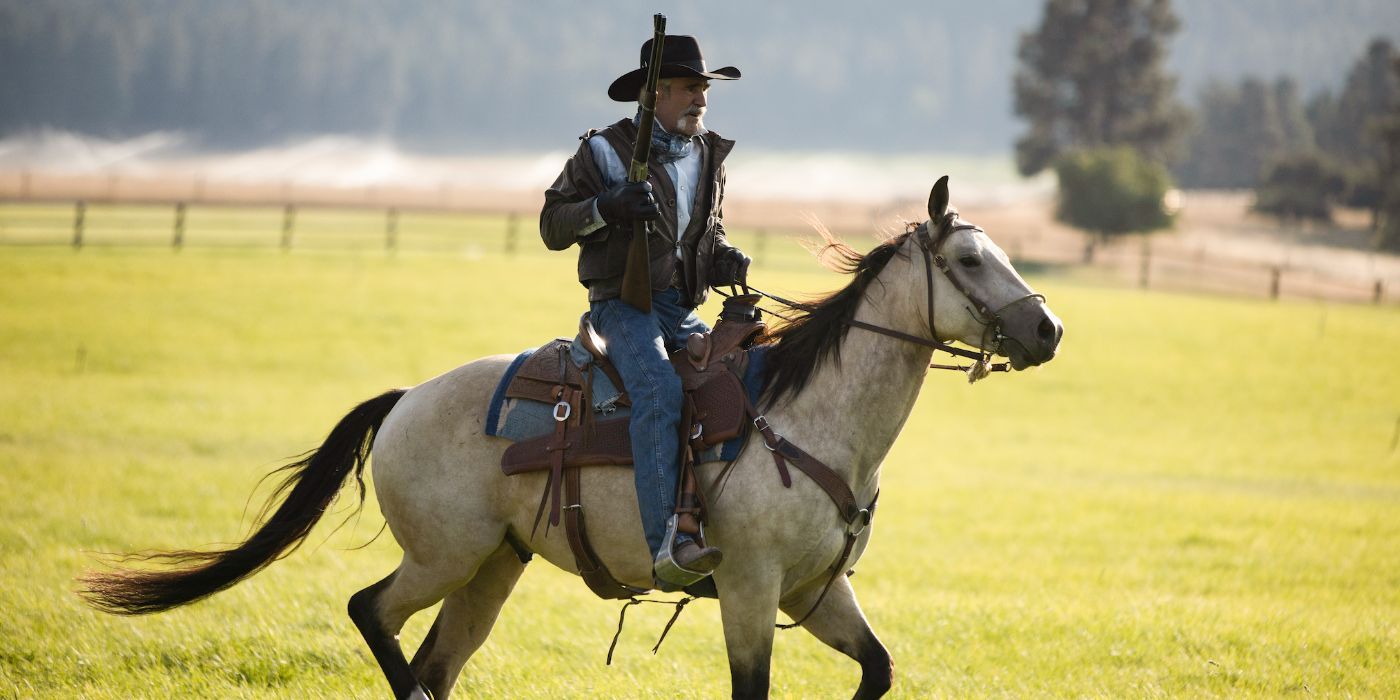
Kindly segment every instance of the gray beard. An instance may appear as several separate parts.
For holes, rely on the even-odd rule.
[[[706,130],[703,124],[703,117],[697,117],[694,128],[687,127],[688,115],[682,115],[673,126],[675,127],[667,131],[686,136],[694,136],[698,134],[703,134]]]

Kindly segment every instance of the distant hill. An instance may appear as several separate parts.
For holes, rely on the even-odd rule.
[[[610,80],[636,64],[638,47],[650,30],[650,9],[549,0],[523,2],[423,0],[388,3],[377,0],[242,0],[236,3],[187,0],[0,0],[0,136],[47,126],[114,138],[164,130],[182,131],[208,146],[247,147],[324,133],[382,136],[419,151],[534,151],[565,148],[583,128],[608,123],[629,110],[603,95]],[[897,0],[866,5],[846,2],[677,3],[669,0],[652,5],[668,15],[673,32],[699,35],[711,64],[740,66],[744,79],[713,88],[711,127],[742,140],[749,149],[1004,153],[1021,127],[1011,114],[1010,82],[1017,38],[1040,19],[1037,0],[985,0],[976,3]],[[1400,39],[1400,2],[1373,0],[1177,0],[1184,28],[1172,45],[1171,67],[1180,73],[1183,100],[1193,105],[1196,91],[1211,78],[1294,75],[1305,93],[1337,84],[1371,37],[1383,32]]]

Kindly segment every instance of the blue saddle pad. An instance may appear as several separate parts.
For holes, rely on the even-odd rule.
[[[531,348],[520,353],[512,362],[498,384],[491,399],[485,429],[487,435],[504,438],[514,442],[538,437],[553,432],[555,423],[552,404],[505,396],[506,389],[525,360],[539,348]],[[593,410],[598,419],[622,418],[630,415],[629,407],[616,405],[616,400],[621,394],[604,372],[594,367],[592,371]],[[750,401],[757,404],[761,387],[767,347],[759,346],[748,351],[748,365],[742,380]],[[747,438],[748,430],[739,436],[711,448],[697,457],[697,462],[731,461],[737,458]],[[580,349],[575,345],[575,356]],[[588,358],[584,355],[581,359],[586,362]]]

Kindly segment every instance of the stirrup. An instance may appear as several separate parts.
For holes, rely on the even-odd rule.
[[[654,564],[654,577],[657,588],[665,592],[676,591],[700,581],[712,573],[693,571],[682,566],[674,560],[674,546],[678,525],[678,515],[672,515],[668,522],[663,547],[656,557]],[[703,541],[703,526],[701,524],[700,541]]]

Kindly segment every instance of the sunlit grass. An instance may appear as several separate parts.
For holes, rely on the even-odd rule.
[[[1259,302],[1133,292],[1055,277],[1031,279],[1067,323],[1062,356],[1045,368],[969,386],[955,374],[934,373],[887,465],[873,543],[853,580],[873,625],[895,656],[897,697],[1392,696],[1400,693],[1400,463],[1395,440],[1400,408],[1400,314],[1390,308]],[[149,618],[118,619],[87,610],[72,593],[72,577],[95,562],[91,553],[233,541],[248,531],[247,497],[259,477],[283,458],[313,446],[350,406],[388,387],[416,383],[480,355],[516,351],[570,331],[584,305],[571,254],[543,254],[527,221],[515,258],[496,245],[387,255],[375,244],[356,252],[253,249],[0,248],[0,697],[382,697],[388,688],[343,611],[347,597],[393,569],[398,551],[388,536],[359,551],[382,523],[373,503],[343,531],[319,528],[306,548],[239,587],[189,608]],[[578,581],[535,562],[458,687],[468,697],[722,697],[729,691],[716,605],[691,605],[656,658],[648,652],[670,610],[650,605],[631,611],[614,666],[602,666],[618,606],[598,600]],[[778,636],[773,694],[784,697],[848,697],[859,677],[856,665],[797,631]],[[841,283],[774,239],[754,272],[774,292],[816,292]],[[405,632],[406,646],[417,645],[431,620],[425,612]],[[479,223],[499,243],[503,219]]]

